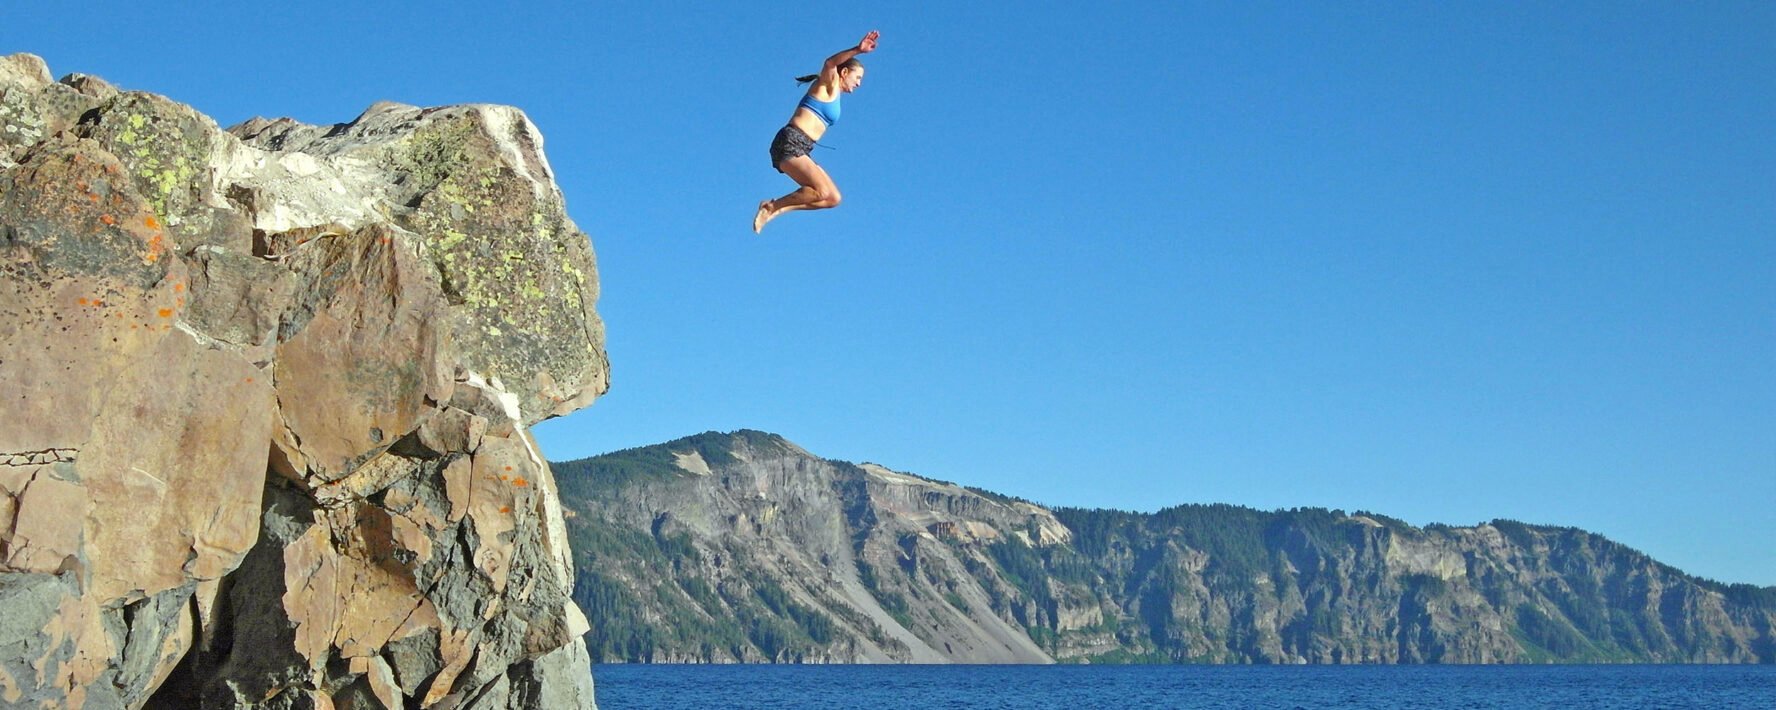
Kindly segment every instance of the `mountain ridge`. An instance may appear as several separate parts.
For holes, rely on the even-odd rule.
[[[776,434],[739,429],[556,464],[575,548],[599,559],[582,570],[575,597],[595,620],[589,645],[596,660],[700,662],[1147,662],[1274,663],[1776,662],[1776,590],[1690,576],[1639,551],[1583,530],[1498,519],[1470,527],[1431,524],[1419,527],[1379,513],[1303,508],[1267,512],[1230,504],[1179,504],[1148,513],[1039,504],[885,467],[822,459]],[[627,548],[582,544],[579,536],[621,534],[634,533]],[[593,588],[647,611],[634,615],[593,600]],[[655,586],[637,586],[597,570],[626,567],[630,582],[656,569]],[[719,558],[726,567],[686,563]],[[807,518],[787,526],[783,514]]]

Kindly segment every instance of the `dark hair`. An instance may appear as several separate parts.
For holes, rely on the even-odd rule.
[[[841,64],[839,69],[841,71],[860,69],[864,66],[861,61],[854,57]],[[819,78],[819,74],[812,74],[795,78],[797,82],[802,84],[811,83]]]

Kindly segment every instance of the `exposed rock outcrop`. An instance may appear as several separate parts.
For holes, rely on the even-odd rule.
[[[256,119],[226,132],[188,106],[77,74],[54,82],[40,58],[0,57],[0,422],[0,704],[9,707],[140,707],[148,703],[198,707],[591,707],[584,617],[569,598],[574,573],[556,486],[527,426],[586,405],[608,387],[594,260],[587,237],[569,220],[536,129],[517,109],[480,105],[427,109],[380,103],[351,123],[325,127]]]

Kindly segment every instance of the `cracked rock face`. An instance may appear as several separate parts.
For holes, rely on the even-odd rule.
[[[319,126],[256,119],[227,131],[185,105],[76,74],[54,82],[40,58],[0,57],[0,422],[0,707],[591,707],[584,618],[569,599],[573,576],[556,486],[527,426],[583,407],[608,387],[594,260],[588,240],[568,218],[537,130],[518,110],[490,105],[427,109],[380,103],[350,124]]]

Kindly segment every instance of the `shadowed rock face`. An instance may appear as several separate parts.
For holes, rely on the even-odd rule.
[[[55,83],[38,57],[0,57],[0,570],[0,705],[11,707],[379,707],[591,707],[584,617],[569,599],[574,575],[555,483],[526,428],[586,405],[608,387],[594,258],[587,237],[569,220],[535,128],[518,110],[488,105],[424,109],[381,103],[350,124],[323,127],[257,119],[225,132],[189,107],[76,74]]]

